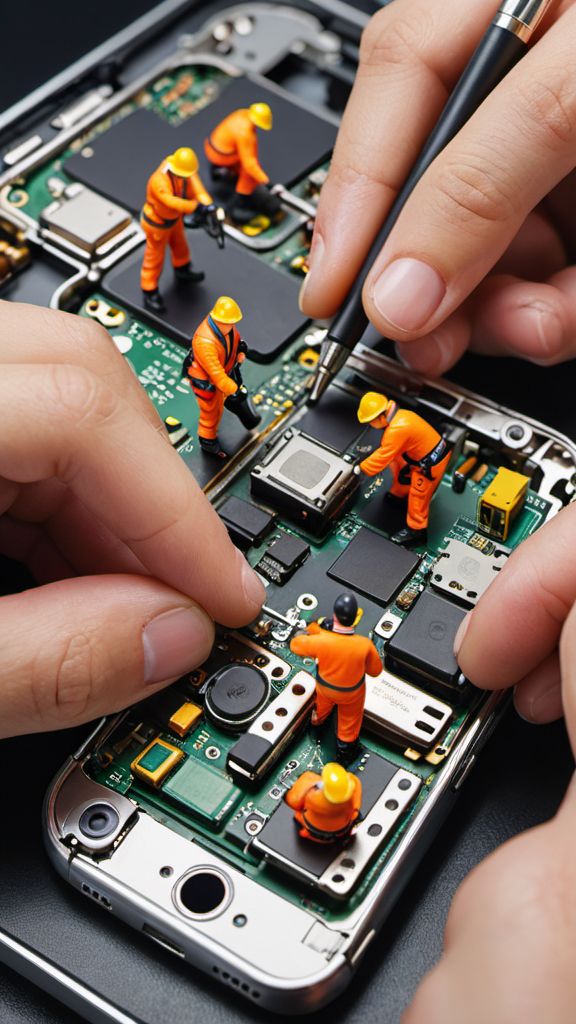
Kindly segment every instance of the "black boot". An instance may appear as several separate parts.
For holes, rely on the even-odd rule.
[[[336,744],[337,748],[337,761],[345,767],[355,759],[358,751],[358,741],[346,742],[337,738]]]
[[[199,283],[204,280],[205,276],[204,272],[193,270],[191,263],[189,263],[183,266],[174,268],[175,277],[178,283],[188,284]]]
[[[143,300],[145,309],[158,314],[165,313],[166,309],[162,296],[157,288],[152,290],[142,290]]]
[[[199,444],[203,452],[210,456],[215,457],[221,460],[224,460],[228,458],[228,454],[221,446],[218,439],[209,439],[201,437],[198,437]]]
[[[256,217],[262,215],[272,219],[281,211],[281,203],[278,196],[270,192],[266,186],[257,186],[250,195],[236,193],[229,209],[229,214],[232,220],[239,224],[245,224]]]
[[[426,543],[427,539],[427,529],[415,530],[406,526],[393,535],[391,539],[394,543],[407,547],[411,547]]]

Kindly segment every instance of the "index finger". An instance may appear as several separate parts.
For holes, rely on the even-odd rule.
[[[215,620],[233,627],[252,620],[262,603],[264,591],[252,569],[231,542],[226,529],[182,460],[151,425],[93,373],[68,365],[18,366],[6,365],[0,377],[0,408],[4,411],[0,443],[0,477],[20,483],[57,478],[67,485],[79,501],[134,553],[150,574],[196,600]]]
[[[464,674],[476,685],[489,690],[515,685],[539,665],[556,649],[564,623],[576,598],[576,548],[574,541],[576,522],[576,505],[571,505],[563,510],[515,551],[472,612],[466,617],[464,629],[457,637],[457,660]]]
[[[376,13],[364,32],[360,54],[360,64],[353,89],[344,115],[328,177],[322,191],[316,222],[309,270],[301,295],[301,307],[308,316],[321,319],[336,313],[361,268],[373,240],[461,72],[495,11],[495,0],[442,0],[441,4],[423,0],[403,0]]]
[[[131,368],[116,347],[111,336],[106,329],[92,320],[73,314],[22,303],[0,301],[0,363],[18,363],[45,364],[64,363],[82,366],[102,379],[122,398],[126,400],[158,430],[164,433],[162,420]]]

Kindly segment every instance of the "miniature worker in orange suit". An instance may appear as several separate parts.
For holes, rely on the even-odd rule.
[[[176,280],[185,283],[196,283],[203,280],[205,273],[193,270],[182,217],[193,214],[199,206],[209,210],[214,209],[211,195],[206,191],[198,173],[198,158],[191,148],[179,148],[174,154],[168,156],[148,180],[145,203],[141,215],[141,226],[146,236],[146,244],[141,271],[141,284],[145,308],[161,314],[165,309],[158,285],[164,262],[166,247],[170,247]]]
[[[246,108],[237,109],[220,122],[205,141],[205,153],[211,165],[213,177],[220,180],[236,179],[234,200],[228,211],[232,219],[241,224],[247,223],[259,213],[272,218],[280,209],[280,199],[268,190],[269,178],[259,162],[257,129],[268,131],[272,129],[273,120],[271,108],[267,103],[257,102]]]
[[[347,836],[359,816],[362,798],[362,788],[359,779],[337,763],[327,763],[324,767],[321,775],[311,771],[304,772],[292,786],[286,795],[286,802],[295,812],[295,819],[302,826],[299,831],[301,837],[321,842],[330,842]]]
[[[242,339],[236,325],[242,318],[242,312],[235,300],[227,296],[220,296],[209,313],[194,332],[191,349],[183,364],[183,375],[191,385],[199,406],[199,422],[198,435],[201,448],[207,453],[223,459],[228,456],[218,441],[218,430],[225,406],[239,417],[246,429],[251,429],[259,423],[261,418],[254,409],[240,375],[239,367],[246,357],[247,346]]]
[[[390,466],[394,480],[386,498],[394,504],[408,500],[406,527],[398,531],[391,539],[397,543],[407,546],[426,542],[430,503],[449,463],[451,452],[446,440],[435,429],[416,413],[398,408],[395,402],[376,392],[368,392],[361,399],[358,410],[358,418],[360,422],[383,430],[380,446],[356,467],[354,471],[374,476]]]
[[[310,722],[314,726],[320,726],[336,705],[337,709],[337,746],[339,759],[347,764],[354,756],[361,727],[366,693],[365,674],[378,675],[382,669],[382,662],[375,646],[368,638],[354,633],[358,614],[357,600],[352,594],[344,593],[335,600],[333,619],[309,624],[306,634],[295,635],[290,644],[291,651],[301,656],[315,658],[317,667],[316,705]]]

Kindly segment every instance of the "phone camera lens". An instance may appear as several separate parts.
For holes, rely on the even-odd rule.
[[[91,839],[102,839],[107,837],[115,832],[119,824],[119,816],[117,811],[110,805],[103,803],[96,803],[85,809],[79,820],[79,828],[83,835]]]

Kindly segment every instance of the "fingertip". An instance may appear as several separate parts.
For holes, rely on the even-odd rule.
[[[446,284],[437,269],[425,261],[411,257],[398,257],[380,270],[376,268],[368,277],[362,293],[366,311],[371,321],[387,336],[397,341],[402,341],[421,337],[442,304],[446,294]]]
[[[179,677],[194,668],[208,657],[214,641],[214,627],[212,621],[198,605],[190,604],[165,611],[148,621],[142,631],[142,641],[144,665],[144,684],[149,685],[156,685]]]
[[[396,353],[399,360],[407,367],[425,376],[440,377],[460,359],[468,345],[470,333],[469,323],[462,314],[457,313],[431,333],[422,338],[403,343],[396,342]]]
[[[529,724],[540,725],[549,724],[563,716],[562,694],[560,682],[558,681],[544,691],[534,694],[525,692],[525,688],[521,685],[516,687],[514,691],[514,706],[519,716]]]
[[[257,615],[260,610],[265,599],[265,587],[261,579],[242,554],[238,550],[238,558],[241,563],[241,573],[242,587],[249,617],[243,622],[249,621]]]

